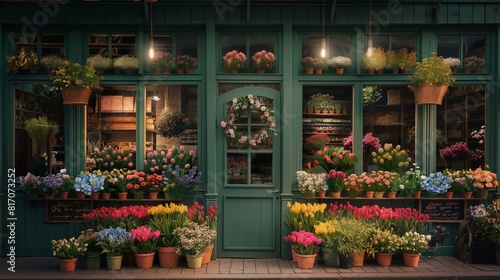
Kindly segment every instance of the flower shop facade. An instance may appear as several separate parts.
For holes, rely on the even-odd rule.
[[[446,169],[474,169],[487,163],[491,171],[498,172],[500,155],[497,143],[499,137],[498,46],[500,31],[499,4],[494,1],[374,1],[282,1],[221,2],[189,1],[182,4],[105,1],[73,3],[69,2],[0,3],[1,56],[5,57],[25,51],[35,52],[39,60],[52,54],[84,65],[88,57],[100,55],[113,59],[126,56],[138,58],[139,66],[130,74],[104,72],[100,90],[91,95],[88,105],[63,105],[42,66],[35,74],[21,69],[15,75],[2,71],[1,79],[2,101],[2,159],[0,163],[3,181],[1,212],[2,224],[7,225],[15,221],[15,230],[10,232],[3,227],[2,256],[9,254],[12,245],[8,236],[15,232],[15,256],[45,256],[50,254],[50,240],[77,235],[82,228],[82,222],[49,217],[55,205],[41,198],[28,199],[17,179],[29,173],[52,174],[64,169],[73,176],[102,164],[118,165],[118,158],[94,162],[97,151],[108,145],[132,155],[128,162],[140,171],[148,166],[148,153],[181,146],[190,152],[202,175],[201,184],[181,200],[187,205],[195,201],[208,206],[220,206],[216,253],[218,257],[289,258],[291,247],[282,240],[288,232],[288,203],[304,199],[297,185],[296,171],[314,169],[313,149],[306,145],[313,135],[327,135],[327,145],[342,147],[352,133],[350,146],[357,159],[353,172],[357,174],[376,168],[365,145],[372,136],[408,152],[410,168],[414,162],[427,174]],[[416,106],[407,82],[414,66],[387,65],[387,50],[420,61],[435,52],[440,56],[461,59],[454,81],[440,106]],[[39,149],[25,131],[25,121],[42,115],[58,124],[60,132],[47,145],[46,163],[37,171],[35,159]],[[460,213],[449,220],[439,209],[430,227],[444,225],[451,234],[434,254],[453,255],[459,222],[467,217],[465,209],[484,200],[457,198],[448,199]],[[188,55],[198,60],[193,73],[156,73],[147,61],[150,45],[157,52],[167,52],[175,56]],[[334,202],[425,209],[428,201],[400,196],[394,199],[311,198],[310,202]],[[342,74],[336,72],[337,66],[316,67],[323,73],[305,74],[303,58],[320,58],[324,38],[327,64],[332,57],[346,57],[351,61]],[[382,74],[368,74],[363,60],[370,42],[375,51],[384,49]],[[259,74],[251,57],[264,49],[275,57],[274,66]],[[168,106],[189,120],[166,124],[166,130],[158,131],[158,121]],[[223,57],[234,50],[248,57],[235,72]],[[85,208],[126,205],[113,198],[81,205]],[[465,62],[466,57],[483,58],[486,64],[475,74]],[[160,200],[130,199],[126,204],[155,204],[167,202],[160,194]],[[406,68],[410,72],[393,74],[392,68]],[[9,63],[2,58],[0,68],[7,69]],[[489,192],[489,200],[500,190],[495,189]]]

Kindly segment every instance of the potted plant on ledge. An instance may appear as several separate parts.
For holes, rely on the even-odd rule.
[[[267,52],[266,50],[262,50],[260,51],[255,53],[252,57],[253,64],[254,66],[257,70],[259,74],[264,74],[265,70],[269,70],[273,68],[274,66],[275,61],[275,57],[273,53],[271,52]]]
[[[452,75],[452,71],[449,65],[445,64],[441,56],[437,57],[436,53],[432,53],[431,57],[423,59],[421,63],[417,63],[415,72],[407,78],[409,84],[408,87],[415,93],[415,103],[418,105],[441,105],[444,96],[450,84],[456,80]]]
[[[87,105],[93,89],[101,89],[99,84],[102,79],[102,76],[98,75],[93,67],[89,66],[83,66],[78,63],[67,61],[65,61],[64,66],[56,70],[50,77],[51,80],[54,85],[62,89],[63,104],[68,105]]]
[[[337,56],[330,58],[327,62],[328,66],[331,68],[335,69],[337,75],[338,74],[343,74],[345,69],[351,66],[352,62],[352,61],[350,58],[342,56]]]
[[[60,268],[62,272],[70,272],[75,270],[76,266],[76,262],[80,256],[84,255],[87,249],[87,244],[84,242],[73,237],[72,236],[69,240],[65,239],[57,240],[52,240],[52,248],[53,256],[60,258]]]
[[[238,70],[244,68],[246,64],[247,58],[245,54],[244,53],[234,50],[227,53],[223,56],[223,67],[229,71],[233,74],[239,73],[238,72]]]

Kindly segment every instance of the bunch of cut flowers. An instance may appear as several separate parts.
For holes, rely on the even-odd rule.
[[[353,170],[356,159],[355,154],[347,150],[345,150],[341,147],[330,147],[326,146],[323,150],[317,151],[315,157],[321,167],[326,171],[333,169],[347,173],[351,172]]]
[[[297,231],[290,232],[290,235],[284,237],[284,241],[291,243],[293,248],[297,254],[304,255],[311,255],[315,254],[315,248],[321,244],[322,240],[315,235],[314,233],[302,230]]]
[[[237,50],[232,50],[224,55],[223,58],[223,65],[225,69],[230,70],[236,70],[244,68],[247,60],[247,58],[245,54],[241,52],[235,51]]]
[[[446,175],[441,172],[434,172],[436,173],[431,173],[425,178],[421,184],[423,189],[434,194],[435,195],[437,194],[441,194],[445,192],[451,187],[452,179],[450,176]]]
[[[467,177],[471,180],[472,180],[472,184],[475,189],[490,189],[498,186],[497,174],[487,170],[484,170],[480,167],[475,170]]]
[[[372,247],[376,253],[382,253],[395,254],[399,249],[401,245],[401,239],[395,234],[389,230],[384,230],[377,228],[372,231],[371,238]]]
[[[35,175],[29,172],[24,177],[20,175],[20,184],[24,191],[30,198],[35,198],[42,194],[42,188],[41,190],[42,183],[40,180],[39,176],[35,176]]]
[[[148,210],[152,206],[138,205],[133,205],[129,206],[123,206],[119,208],[111,207],[102,207],[94,209],[90,213],[82,215],[87,228],[98,230],[111,227],[120,227],[129,230],[145,224],[148,220]]]
[[[160,230],[153,230],[146,226],[140,226],[130,230],[130,235],[131,239],[130,241],[131,245],[131,249],[134,253],[138,254],[142,254],[151,253],[155,252],[157,248],[157,242],[160,235]]]
[[[326,182],[328,186],[328,190],[332,191],[333,192],[341,192],[343,188],[343,180],[345,179],[346,175],[345,173],[341,171],[337,171],[333,169],[331,170],[325,174],[326,180]]]
[[[465,142],[459,142],[452,145],[439,150],[439,154],[442,159],[446,161],[451,160],[456,160],[463,159],[468,160],[473,156],[473,152],[470,151]]]
[[[171,202],[170,204],[160,205],[152,207],[146,211],[149,217],[149,224],[152,229],[160,231],[160,235],[158,241],[158,246],[165,247],[173,247],[177,245],[178,241],[177,236],[173,232],[176,228],[180,227],[185,223],[186,219],[186,214],[188,209],[186,205],[178,204]]]
[[[76,237],[71,237],[69,240],[65,239],[56,240],[52,240],[52,255],[61,259],[74,259],[85,254],[88,244],[82,241],[75,238]]]
[[[428,244],[430,240],[431,235],[424,235],[414,231],[412,232],[407,232],[402,236],[400,237],[401,241],[401,243],[399,251],[403,253],[412,254],[420,254],[428,250]]]
[[[324,174],[322,173],[319,174],[309,173],[305,171],[297,171],[297,177],[298,187],[299,191],[303,193],[306,196],[310,196],[317,192],[321,191],[325,191],[328,189],[328,185],[326,183],[326,179]]]
[[[112,146],[107,146],[101,150],[97,150],[94,155],[96,164],[98,169],[102,171],[106,170],[110,171],[114,169],[121,169],[125,168],[130,170],[133,169],[134,164],[133,153],[131,152],[113,148]]]
[[[261,50],[261,51],[256,52],[252,57],[253,64],[256,69],[261,70],[271,69],[274,67],[275,59],[276,59],[273,53],[265,50]]]
[[[183,226],[175,229],[173,233],[178,236],[180,246],[178,249],[178,254],[180,255],[184,252],[185,254],[190,255],[197,257],[202,256],[213,243],[216,237],[216,231],[212,229],[211,230],[207,224],[200,224],[193,222],[189,222]]]
[[[110,228],[103,229],[98,232],[97,243],[95,244],[102,248],[102,253],[107,253],[108,256],[119,256],[123,254],[128,248],[130,240],[130,233],[126,230],[122,228],[118,227],[114,228],[110,227]]]
[[[57,173],[59,174],[52,174],[48,175],[43,179],[41,184],[42,190],[43,193],[47,194],[51,194],[56,192],[62,187],[64,179],[61,173]]]
[[[289,229],[293,231],[306,230],[304,231],[314,232],[314,226],[319,222],[325,221],[325,217],[324,212],[327,206],[328,205],[324,203],[320,204],[316,203],[303,203],[295,202],[292,205],[290,202],[286,205],[289,210],[289,219],[286,224]]]
[[[79,175],[75,178],[75,185],[74,187],[75,191],[82,192],[86,194],[86,195],[90,195],[94,192],[99,192],[103,190],[106,177],[98,171],[95,171],[91,173],[83,173]]]
[[[372,152],[373,161],[377,166],[379,170],[389,171],[396,172],[401,174],[405,172],[411,160],[406,151],[401,149],[400,145],[395,146],[394,148],[392,144],[385,143],[383,147],[380,148],[376,151]]]
[[[381,146],[379,138],[373,136],[371,132],[366,134],[365,134],[362,141],[363,145],[363,151],[366,153],[370,153],[379,149]],[[343,139],[343,146],[345,150],[352,150],[353,136],[352,132],[349,136]]]

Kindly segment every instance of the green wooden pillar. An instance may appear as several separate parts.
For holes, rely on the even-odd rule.
[[[297,70],[294,66],[293,60],[287,59],[283,59],[282,67],[283,79],[281,106],[280,126],[281,142],[282,149],[281,168],[282,185],[281,194],[281,236],[285,236],[289,231],[285,224],[288,219],[288,211],[287,204],[293,200],[293,195],[291,190],[297,165],[293,165],[294,159],[294,143],[299,151],[298,157],[295,157],[295,162],[301,163],[301,156],[302,148],[301,141],[295,141],[302,138],[294,138],[293,136],[301,133],[301,128],[297,127],[299,131],[294,131],[294,123],[302,123],[293,120],[300,120],[302,116],[288,113],[286,112],[303,112],[300,108],[301,104],[302,94],[302,90],[294,90],[294,84],[293,77]],[[295,57],[293,48],[294,44],[292,29],[292,24],[283,24],[283,40],[282,57]],[[291,249],[288,243],[281,240],[281,257],[284,259],[291,259]]]
[[[145,157],[146,151],[145,153],[146,130],[146,96],[144,83],[140,82],[136,89],[136,144],[137,142],[136,149],[136,170],[144,170],[144,165],[143,160]]]

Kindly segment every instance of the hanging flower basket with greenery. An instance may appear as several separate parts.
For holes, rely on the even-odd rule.
[[[418,62],[414,73],[408,77],[407,82],[408,80],[410,90],[414,91],[415,97],[415,103],[418,105],[441,105],[444,96],[450,84],[456,80],[452,75],[452,71],[449,65],[444,62],[441,56],[437,57],[436,53],[431,53],[431,57],[425,58],[419,64]]]
[[[186,129],[189,123],[189,119],[182,114],[177,112],[168,106],[163,109],[155,123],[155,127],[158,133],[162,136],[168,138],[175,137],[179,137]]]

